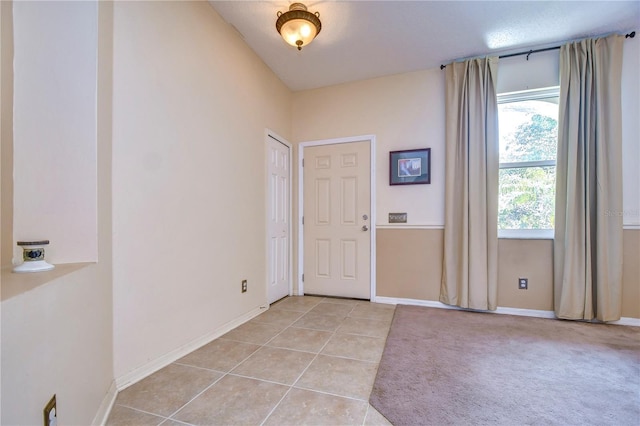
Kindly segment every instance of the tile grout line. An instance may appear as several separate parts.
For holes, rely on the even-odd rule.
[[[172,363],[173,364],[203,370],[218,373],[222,375],[226,374],[226,372],[224,371],[209,368],[205,367],[201,367],[196,365],[182,363],[177,361]]]
[[[265,423],[282,402],[290,392],[293,387],[292,385],[289,385],[287,390],[277,403],[274,406],[265,417],[260,424],[260,426],[263,426]]]
[[[295,312],[301,314],[300,317],[296,318],[293,322],[280,331],[275,334],[274,336],[263,343],[248,342],[240,340],[229,338],[225,338],[224,335],[219,337],[219,339],[224,339],[241,343],[259,345],[260,347],[246,358],[242,360],[242,362],[246,361],[248,358],[263,347],[264,347],[270,342],[292,326],[293,323],[303,317],[303,316],[310,311],[305,312],[295,311],[288,311],[291,312]],[[270,323],[263,323],[257,322],[258,325],[264,325],[276,327],[278,326]],[[237,368],[241,364],[239,363],[233,367],[233,369]],[[268,312],[272,309],[270,309],[264,312]]]
[[[293,323],[294,323],[301,318],[307,313],[304,313],[298,318],[279,332],[270,339],[265,342],[262,346],[266,346],[272,341],[282,334],[283,333],[290,328],[292,328]]]
[[[363,420],[361,426],[365,426],[366,422],[369,412],[369,411],[371,407],[370,402],[369,404],[367,400],[367,406],[365,411],[365,415]]]
[[[331,331],[295,326],[295,323],[308,314],[325,300],[325,298],[304,312],[288,310],[281,308],[277,308],[284,311],[300,313],[301,315],[293,321],[286,327],[264,343],[253,354],[263,348],[274,348],[304,353],[313,353],[314,357],[310,362],[294,381],[291,385],[249,376],[241,375],[237,373],[232,373],[233,369],[226,374],[229,375],[281,385],[290,387],[287,391],[270,411],[261,423],[262,426],[275,411],[315,360],[321,355],[363,362],[378,365],[379,361],[371,361],[335,355],[326,355],[322,353],[333,337],[339,334],[345,334],[381,339],[381,337],[368,335],[364,335],[349,333],[338,333],[340,326]],[[302,350],[268,345],[275,339],[287,330],[292,328],[296,328],[313,331],[318,331],[331,333],[329,337],[323,346],[316,352],[311,352]],[[296,388],[332,396],[367,403],[368,405],[368,400],[351,397],[313,389],[303,388]],[[352,304],[350,310],[345,316],[341,318],[337,315],[316,313],[319,316],[328,316],[340,318],[342,324],[347,318],[355,318],[377,320],[373,318],[359,317],[352,317],[350,316],[359,304]],[[265,322],[264,325],[270,325],[277,326],[276,324]],[[256,323],[262,324],[260,321]],[[340,304],[347,306],[347,304]],[[238,367],[238,364],[234,369]]]
[[[178,423],[185,426],[197,426],[190,423],[185,422],[174,419],[168,418],[165,420],[157,426],[161,426],[165,424],[169,421],[173,422]]]
[[[118,406],[133,410],[134,411],[154,416],[163,419],[159,424],[160,424],[169,419],[169,417],[155,413],[147,411],[127,405],[118,403],[119,404],[114,404],[114,406]]]
[[[254,377],[236,373],[231,373],[231,372],[227,374],[231,376],[243,378],[262,382],[278,385],[288,387],[292,386],[292,385],[285,383],[267,379],[259,378]]]
[[[334,330],[330,330],[295,326],[294,324],[299,321],[322,303],[332,303],[332,299],[321,298],[318,302],[309,307],[306,311],[290,310],[283,308],[274,309],[274,311],[294,312],[299,315],[288,325],[262,344],[227,338],[221,335],[218,339],[259,346],[255,350],[238,362],[226,372],[175,361],[173,364],[217,373],[222,375],[211,383],[168,416],[161,415],[121,404],[115,404],[135,411],[151,415],[161,420],[160,425],[170,420],[187,425],[188,423],[172,418],[188,405],[201,396],[227,376],[232,376],[261,381],[288,387],[286,392],[269,412],[260,424],[264,425],[320,355],[362,362],[369,364],[374,364],[379,367],[380,359],[373,361],[337,355],[323,354],[330,341],[339,335],[361,336],[386,341],[386,337],[368,334],[338,332],[348,318],[373,321],[390,328],[388,321],[378,319],[375,315],[363,313],[364,316],[351,316],[363,304],[355,303],[333,303],[350,307],[346,316],[314,312],[314,314],[323,317],[332,317],[340,319],[340,323]],[[244,375],[231,372],[264,348],[272,348],[310,354],[314,355],[309,363],[293,381],[291,385]],[[308,351],[277,346],[267,346],[275,339],[291,328],[328,333],[329,335],[326,341],[317,352]],[[298,389],[366,403],[364,422],[370,409],[367,399],[360,399],[356,397],[346,396],[320,390],[303,387],[295,387]],[[273,323],[256,321],[254,324],[276,327],[281,326]]]
[[[314,357],[298,376],[289,387],[287,391],[283,396],[273,408],[267,415],[260,425],[263,426],[265,423],[275,411],[286,397],[291,391],[295,385],[306,372],[313,363],[318,357],[322,351],[337,332],[337,330],[333,331],[323,346],[319,350]],[[349,315],[352,312],[356,305],[349,311]],[[348,318],[348,314],[343,320]],[[296,388],[299,389],[305,389],[303,388]]]
[[[174,416],[201,395],[220,381],[229,374],[233,370],[248,359],[263,347],[262,345],[258,345],[260,346],[252,352],[247,356],[239,362],[237,363],[226,372],[219,372],[223,374],[212,383],[206,387],[192,398],[180,407],[169,416],[169,419],[173,420],[173,416]],[[218,372],[220,371],[214,370],[210,370],[202,367],[190,366],[191,367],[200,368],[205,370]],[[240,342],[245,344],[248,342]]]
[[[358,402],[363,402],[367,403],[369,399],[362,399],[355,397],[342,395],[326,391],[308,388],[306,387],[295,387],[295,389],[304,390],[325,395],[327,395],[339,398],[346,399]]]
[[[291,385],[289,385],[287,390],[281,398],[267,414],[260,424],[260,426],[264,425],[269,418],[287,396],[290,392],[294,384],[298,381],[301,376],[308,368],[311,364],[317,357],[317,353],[300,375],[295,379]],[[299,318],[267,342],[263,345],[265,346],[272,340],[276,338],[280,334],[286,330],[292,327],[293,323],[294,323],[305,315],[309,313],[310,311],[321,303],[321,301],[312,307]],[[330,338],[326,341],[328,342]]]
[[[198,393],[192,398],[185,403],[172,413],[168,418],[174,421],[173,416],[174,416],[180,411],[197,398],[221,380],[228,374],[226,373],[224,374],[209,385],[205,387],[202,391]],[[176,420],[180,422],[181,421],[176,419]]]
[[[283,396],[267,415],[261,423],[261,426],[265,423],[286,397],[291,391],[295,385],[308,369],[311,365],[317,358],[321,350],[326,346],[333,335],[333,333],[327,340],[323,346],[315,355],[309,363],[292,383],[287,391]]]
[[[301,314],[298,318],[279,332],[262,344],[260,348],[256,350],[256,352],[261,349],[265,347],[270,347],[272,346],[267,346],[268,344],[287,330],[292,327],[294,323],[307,314],[314,308],[320,304],[325,299],[323,298],[316,304],[309,308],[306,312],[294,311],[288,311],[291,312],[296,312]],[[278,402],[269,413],[268,413],[260,424],[264,424],[271,415],[289,393],[293,386],[300,376],[294,380],[292,385],[288,385],[289,388]],[[316,355],[311,362],[317,357],[317,353]],[[258,380],[262,380],[253,378],[251,379]],[[234,369],[238,367],[236,366]]]

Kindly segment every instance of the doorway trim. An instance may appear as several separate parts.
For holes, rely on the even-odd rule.
[[[316,146],[360,142],[364,141],[369,142],[370,150],[370,215],[371,219],[370,246],[370,301],[375,303],[376,293],[376,201],[376,139],[375,135],[362,135],[351,137],[308,141],[298,144],[298,211],[298,248],[297,252],[298,260],[298,278],[297,295],[304,295],[304,284],[303,280],[304,262],[304,228],[302,223],[304,211],[304,172],[303,168],[304,148]]]
[[[287,140],[266,127],[265,134],[263,152],[265,170],[264,171],[265,177],[268,172],[268,140],[274,140],[288,147],[289,153],[289,165],[288,206],[288,215],[289,219],[288,234],[288,246],[289,250],[288,261],[288,269],[289,285],[288,294],[290,297],[293,293],[293,249],[292,245],[293,237],[293,221],[292,212],[293,202],[292,198],[293,190],[293,172],[292,168],[293,164],[293,146]],[[269,221],[269,180],[265,179],[265,257],[265,300],[268,307],[269,303]]]

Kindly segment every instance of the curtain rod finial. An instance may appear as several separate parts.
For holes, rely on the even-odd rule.
[[[441,63],[440,68],[442,70],[446,68],[446,65],[442,65]]]
[[[625,35],[625,38],[634,38],[636,34],[635,30],[630,33]]]

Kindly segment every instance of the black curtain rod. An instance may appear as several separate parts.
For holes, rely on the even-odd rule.
[[[526,59],[528,62],[530,54],[536,53],[554,50],[557,50],[561,48],[561,46],[551,47],[547,48],[532,50],[499,56],[500,59],[505,58],[519,56],[526,55]],[[625,35],[625,38],[634,38],[637,32],[633,31],[630,33]],[[441,65],[440,68],[441,70],[447,67],[445,65]]]

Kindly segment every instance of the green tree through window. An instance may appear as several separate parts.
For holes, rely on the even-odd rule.
[[[510,139],[507,143],[507,148],[510,152],[509,159],[504,162],[550,160],[555,160],[557,149],[557,120],[550,117],[538,114],[533,114],[528,122],[520,124],[514,134],[510,135]]]
[[[500,145],[499,200],[498,222],[499,229],[505,230],[514,229],[553,229],[554,221],[555,191],[555,166],[557,147],[557,91],[546,89],[542,91],[531,91],[508,95],[503,98],[499,97]]]

